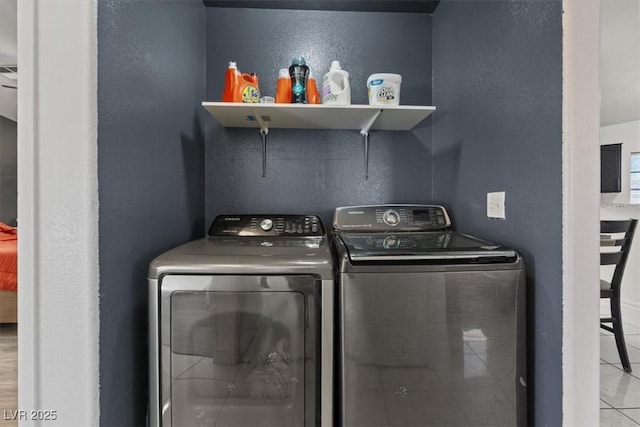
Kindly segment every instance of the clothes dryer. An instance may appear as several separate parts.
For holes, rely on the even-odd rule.
[[[433,426],[505,426],[526,425],[526,360],[525,273],[522,259],[514,250],[473,237],[452,231],[449,215],[442,206],[422,205],[386,205],[337,208],[334,218],[334,238],[338,251],[339,279],[338,291],[340,423],[344,426],[395,426],[406,425]]]
[[[334,265],[329,242],[320,218],[310,215],[223,215],[214,219],[207,237],[180,246],[157,257],[149,267],[150,383],[150,426],[303,426],[332,425]]]

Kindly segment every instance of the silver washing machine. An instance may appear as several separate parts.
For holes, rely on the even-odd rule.
[[[334,218],[334,238],[338,253],[339,271],[338,289],[339,355],[339,419],[342,426],[502,426],[526,425],[526,324],[525,273],[522,259],[515,251],[477,238],[452,231],[449,216],[444,207],[428,205],[387,205],[337,208]]]
[[[187,243],[157,257],[149,267],[150,426],[311,426],[332,425],[334,268],[331,247],[321,220],[314,215],[223,215],[215,219],[206,238]]]

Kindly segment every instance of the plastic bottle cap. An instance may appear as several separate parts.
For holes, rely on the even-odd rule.
[[[229,61],[229,65],[228,68],[234,68],[238,69],[237,68],[236,62],[232,61]]]
[[[297,66],[307,65],[305,60],[304,57],[297,57],[293,59],[292,64],[292,65]]]
[[[289,78],[289,73],[288,69],[284,68],[280,68],[282,69],[279,69],[279,78]]]
[[[333,60],[331,65],[330,70],[342,70],[341,66],[339,61],[335,60]]]

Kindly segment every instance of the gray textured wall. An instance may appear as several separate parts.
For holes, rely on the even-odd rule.
[[[4,117],[0,116],[0,221],[10,225],[15,225],[17,214],[17,123]]]
[[[206,121],[206,222],[221,213],[292,212],[320,213],[329,222],[336,206],[351,204],[391,202],[429,202],[431,198],[431,175],[430,118],[410,132],[371,132],[370,177],[365,181],[361,138],[358,131],[312,131],[272,129],[268,137],[267,177],[262,179],[261,138],[256,129],[224,129],[210,116]],[[431,15],[424,14],[208,8],[207,13],[207,101],[220,101],[228,60],[236,60],[241,72],[258,72],[262,95],[274,95],[278,69],[289,66],[294,56],[303,55],[319,83],[333,60],[338,60],[349,73],[353,104],[367,104],[366,78],[375,72],[396,72],[403,75],[401,104],[431,105]]]
[[[177,0],[169,1],[106,0],[98,2],[98,152],[100,236],[100,386],[101,425],[125,426],[146,424],[147,406],[147,267],[152,258],[171,247],[202,235],[204,206],[204,158],[201,102],[204,96],[205,44],[205,8],[200,1]]]
[[[457,228],[516,247],[525,255],[529,272],[533,367],[531,382],[536,401],[534,421],[535,425],[559,425],[561,417],[561,2],[530,2],[448,1],[441,3],[434,16],[415,14],[204,8],[201,3],[187,0],[150,2],[109,0],[99,2],[99,141],[101,294],[101,425],[141,425],[146,417],[146,268],[155,254],[199,235],[216,214],[227,212],[318,212],[328,221],[335,205],[409,201],[442,202],[450,206]],[[219,101],[228,60],[236,60],[241,70],[259,72],[263,95],[274,93],[278,68],[288,66],[294,55],[305,55],[318,81],[335,58],[351,73],[353,103],[366,103],[365,79],[373,72],[400,72],[403,76],[402,104],[437,105],[433,126],[430,119],[411,132],[372,132],[369,181],[364,181],[361,139],[356,131],[308,131],[275,129],[270,132],[267,178],[261,178],[260,138],[256,130],[223,129],[198,106],[202,100]],[[487,220],[485,215],[486,191],[507,191],[507,221]],[[432,18],[433,22],[433,102],[432,98]],[[201,129],[206,128],[206,148]]]
[[[433,15],[434,104],[438,109],[434,115],[434,199],[450,206],[458,229],[515,247],[524,255],[528,271],[529,322],[530,386],[535,405],[530,407],[531,425],[560,425],[562,418],[562,298],[561,205],[562,95],[562,3],[558,1],[443,1]],[[506,190],[506,220],[491,220],[486,217],[486,192]]]

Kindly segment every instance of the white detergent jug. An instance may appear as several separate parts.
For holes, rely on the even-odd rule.
[[[349,79],[349,73],[341,68],[339,61],[333,61],[329,71],[324,76],[322,86],[322,104],[345,105],[350,105],[351,101]]]

